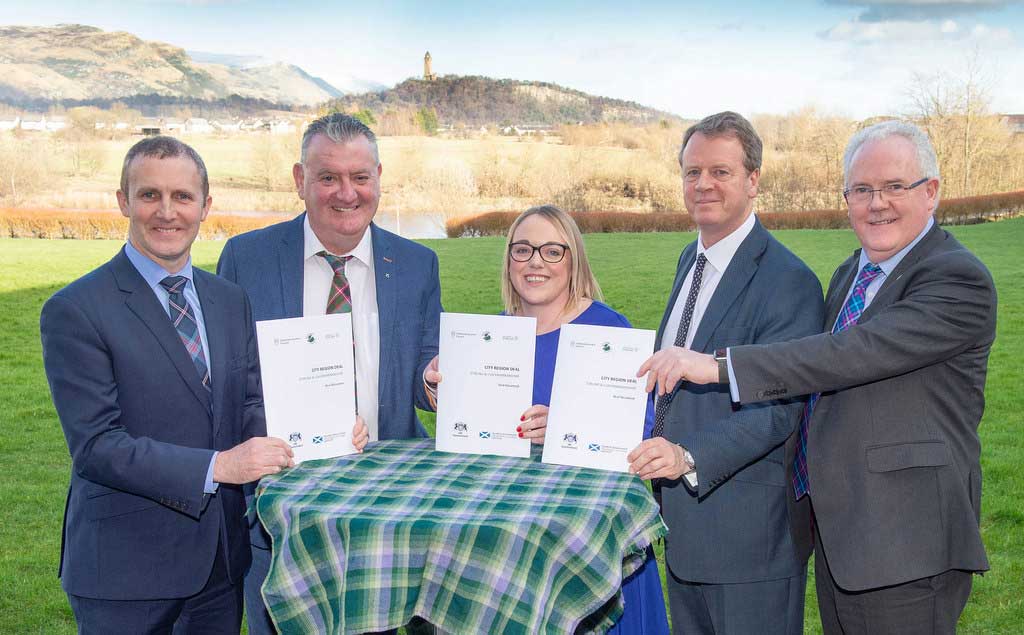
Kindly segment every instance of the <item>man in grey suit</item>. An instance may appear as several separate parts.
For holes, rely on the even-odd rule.
[[[826,333],[786,343],[728,348],[726,356],[686,355],[651,370],[647,385],[671,385],[682,377],[694,383],[729,383],[734,400],[743,404],[793,395],[812,395],[800,428],[787,444],[793,523],[803,550],[816,546],[816,587],[825,633],[952,633],[969,596],[973,573],[989,569],[979,530],[981,488],[979,424],[983,411],[987,359],[995,335],[996,293],[989,271],[976,257],[933,221],[939,198],[939,174],[935,153],[926,135],[914,125],[890,120],[861,130],[849,142],[844,159],[846,196],[851,224],[862,246],[833,274],[826,300]]]
[[[800,552],[792,539],[786,512],[784,445],[798,421],[803,402],[790,400],[734,408],[727,389],[683,384],[657,400],[654,435],[630,453],[631,469],[643,478],[659,478],[663,516],[671,531],[666,541],[668,591],[674,632],[686,633],[802,633],[807,554]],[[686,349],[710,352],[727,346],[782,341],[818,332],[823,316],[822,287],[808,267],[767,232],[752,213],[760,175],[761,141],[748,121],[736,113],[725,112],[707,117],[686,131],[680,155],[686,206],[699,228],[699,236],[681,254],[671,295],[661,323],[654,363]]]
[[[297,191],[307,210],[295,219],[229,239],[218,262],[218,273],[242,286],[248,292],[256,321],[351,311],[355,352],[357,409],[369,429],[370,440],[426,437],[426,432],[415,414],[415,407],[431,409],[422,377],[425,366],[437,353],[441,306],[437,256],[430,249],[381,229],[372,223],[379,202],[381,167],[374,132],[351,116],[335,113],[311,122],[303,136],[300,161],[292,168]],[[271,556],[268,538],[258,522],[252,523],[253,564],[245,583],[246,608],[250,634],[274,633],[259,590],[269,570]]]

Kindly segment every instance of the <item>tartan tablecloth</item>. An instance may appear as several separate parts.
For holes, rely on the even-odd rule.
[[[544,464],[536,450],[529,459],[436,452],[433,439],[370,443],[363,454],[302,463],[292,470],[261,480],[256,506],[261,521],[273,540],[273,560],[262,592],[272,618],[282,633],[358,633],[396,628],[418,615],[448,633],[565,633],[606,630],[622,612],[621,581],[643,563],[643,549],[667,532],[651,494],[637,477],[627,474]]]

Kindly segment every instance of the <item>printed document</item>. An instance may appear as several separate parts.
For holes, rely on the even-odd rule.
[[[654,350],[655,331],[615,327],[568,324],[562,327],[559,340],[543,456],[543,462],[624,472],[628,471],[627,454],[641,442],[648,395],[645,390],[646,379],[636,377],[636,372]]]
[[[261,321],[256,323],[268,436],[282,438],[293,448],[295,463],[356,453],[351,438],[356,416],[352,328],[351,314],[341,313],[317,316]]]
[[[438,387],[438,405],[436,435],[436,449],[441,451],[525,457],[530,456],[530,440],[519,438],[516,430],[521,414],[532,405],[536,328],[536,318],[448,313],[442,313],[440,322],[439,367],[442,379]]]

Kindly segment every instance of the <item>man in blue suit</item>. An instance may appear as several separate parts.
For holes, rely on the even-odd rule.
[[[152,137],[135,144],[126,155],[117,197],[122,212],[129,220],[129,241],[110,261],[56,293],[43,307],[40,324],[45,370],[73,463],[64,521],[60,575],[81,633],[237,633],[242,619],[242,581],[250,559],[242,485],[293,464],[291,450],[282,440],[266,438],[253,319],[244,292],[236,285],[191,266],[190,249],[211,203],[206,168],[194,149],[169,137]]]
[[[374,132],[353,117],[334,112],[311,123],[303,135],[300,161],[292,167],[298,195],[306,203],[306,212],[289,221],[235,237],[227,242],[218,264],[218,274],[241,285],[247,291],[257,321],[314,315],[337,311],[352,311],[355,352],[357,410],[368,426],[371,440],[425,437],[426,433],[413,408],[431,409],[423,381],[424,368],[437,353],[441,306],[437,256],[431,250],[377,227],[372,222],[379,203],[381,168]],[[260,590],[270,566],[269,539],[258,522],[252,522],[253,564],[246,580],[246,607],[250,634],[274,633]]]
[[[667,585],[674,632],[686,633],[757,633],[802,634],[807,553],[796,548],[787,516],[783,444],[799,420],[802,402],[776,402],[739,407],[733,404],[727,387],[707,387],[684,383],[657,398],[654,435],[630,454],[633,471],[644,478],[660,478],[663,516],[671,531],[666,541]],[[809,268],[767,232],[752,213],[760,175],[762,143],[749,122],[737,113],[725,112],[707,117],[686,131],[680,155],[686,205],[700,233],[681,253],[671,295],[658,333],[658,350],[644,367],[667,364],[684,349],[710,352],[730,345],[782,341],[816,332],[822,321],[823,303],[821,285]]]

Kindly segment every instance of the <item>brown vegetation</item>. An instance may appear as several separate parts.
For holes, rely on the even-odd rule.
[[[573,217],[583,233],[694,231],[696,226],[688,213],[658,213],[644,214],[617,212],[579,213],[572,212]],[[1015,216],[1024,215],[1024,190],[1010,193],[971,197],[941,201],[935,215],[936,221],[943,225],[955,225],[972,224]],[[845,209],[825,209],[794,212],[757,214],[761,223],[769,229],[842,229],[850,227]],[[445,225],[448,237],[503,236],[520,212],[491,212],[471,217],[451,220]]]
[[[128,221],[120,213],[54,210],[43,210],[27,208],[0,208],[0,236],[16,238],[109,239],[122,240],[126,237]],[[200,227],[200,239],[222,239],[269,225],[290,218],[286,216],[271,215],[255,217],[213,214]]]

